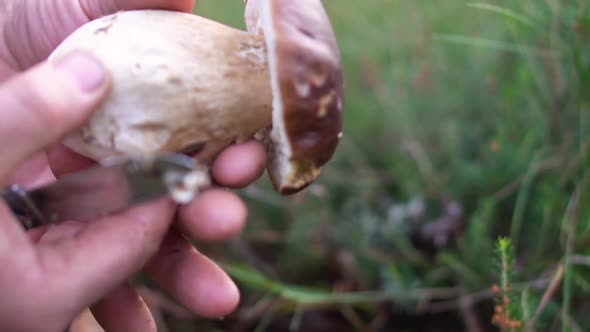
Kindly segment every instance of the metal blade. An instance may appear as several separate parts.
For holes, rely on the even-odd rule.
[[[4,191],[3,196],[13,211],[25,226],[29,228],[40,224],[55,223],[67,220],[85,221],[100,218],[123,210],[131,206],[173,194],[175,190],[183,189],[187,184],[187,177],[198,171],[195,162],[187,156],[175,154],[171,154],[150,158],[126,160],[90,168],[61,178],[57,181],[46,186],[26,192],[17,186],[13,186]],[[196,190],[197,184],[193,178],[188,186],[187,190]]]

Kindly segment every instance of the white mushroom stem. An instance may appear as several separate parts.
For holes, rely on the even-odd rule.
[[[199,16],[167,11],[130,11],[119,13],[88,23],[66,39],[50,57],[52,61],[75,49],[88,50],[102,60],[113,75],[113,88],[109,97],[85,127],[68,137],[65,142],[72,149],[97,161],[114,156],[142,156],[171,151],[193,153],[199,161],[208,164],[222,148],[233,142],[247,140],[262,128],[268,127],[272,121],[272,99],[264,37],[233,28]]]

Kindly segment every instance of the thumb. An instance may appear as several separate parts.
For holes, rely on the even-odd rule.
[[[1,84],[0,91],[0,142],[3,146],[0,158],[0,181],[30,155],[53,144],[75,128],[83,124],[106,95],[110,87],[110,77],[100,62],[89,55],[81,52],[74,52],[53,63],[47,62],[37,65]]]

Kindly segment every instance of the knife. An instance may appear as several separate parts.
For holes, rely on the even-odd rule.
[[[27,229],[47,224],[52,224],[67,220],[86,221],[103,217],[122,211],[133,206],[170,195],[177,203],[185,203],[191,200],[201,188],[209,185],[208,177],[205,171],[199,168],[193,159],[185,155],[177,154],[165,154],[153,157],[135,158],[107,162],[60,178],[50,184],[28,191],[17,185],[12,185],[2,190],[1,195],[21,224]]]

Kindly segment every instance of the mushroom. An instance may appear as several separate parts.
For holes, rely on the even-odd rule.
[[[64,144],[74,151],[99,162],[115,157],[146,156],[167,152],[177,152],[191,155],[202,165],[209,165],[223,148],[231,144],[255,138],[265,143],[268,153],[267,171],[276,190],[284,195],[295,193],[306,187],[318,177],[322,168],[332,157],[342,135],[343,119],[343,81],[339,48],[328,17],[320,0],[245,0],[245,31],[193,14],[161,10],[144,10],[124,11],[94,20],[77,29],[56,48],[48,60],[53,61],[73,50],[88,50],[105,64],[113,77],[113,89],[85,126],[64,138]]]

